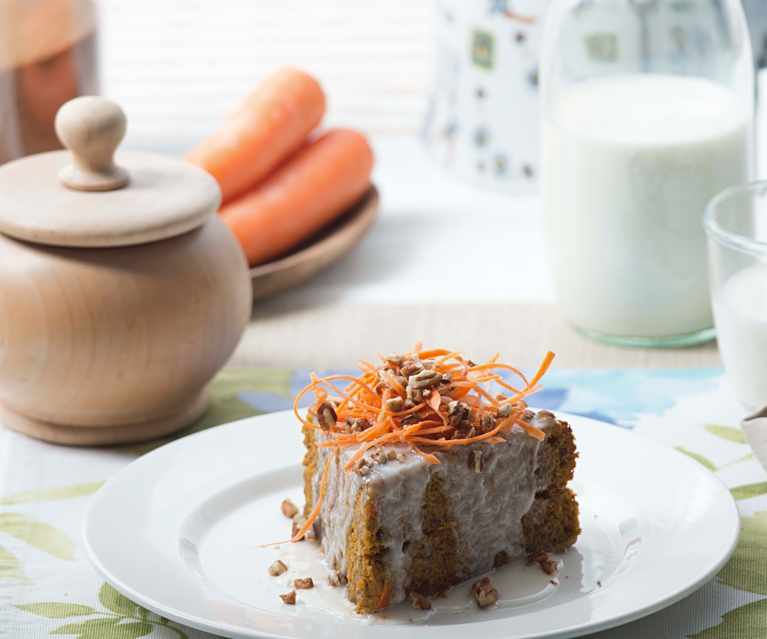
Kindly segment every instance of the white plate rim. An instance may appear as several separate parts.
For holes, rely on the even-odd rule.
[[[519,639],[569,639],[618,627],[645,617],[673,605],[695,592],[713,578],[728,562],[736,548],[741,528],[740,515],[736,503],[729,490],[721,479],[681,452],[612,424],[588,417],[557,411],[557,417],[572,424],[591,424],[628,437],[641,437],[642,445],[676,455],[678,462],[710,481],[722,491],[722,496],[727,498],[732,526],[721,556],[686,586],[679,589],[658,600],[627,613],[599,621],[586,623],[532,635],[526,635]],[[87,558],[95,569],[112,587],[135,603],[157,614],[181,625],[216,635],[223,633],[234,639],[294,639],[289,635],[265,632],[221,622],[211,624],[209,620],[168,606],[142,594],[124,583],[109,571],[98,556],[90,541],[88,527],[92,514],[101,504],[112,485],[120,481],[122,475],[127,469],[152,457],[161,455],[171,447],[188,445],[190,440],[213,436],[222,429],[241,428],[253,421],[280,415],[294,414],[291,409],[252,417],[225,424],[172,441],[136,459],[106,481],[93,497],[87,507],[81,528],[81,536]],[[392,634],[405,628],[412,630],[418,627],[390,626]]]

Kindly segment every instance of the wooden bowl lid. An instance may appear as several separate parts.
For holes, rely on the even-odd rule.
[[[104,247],[134,245],[170,238],[200,226],[220,205],[220,192],[216,181],[203,170],[182,161],[154,154],[137,152],[115,152],[125,134],[126,117],[118,105],[104,98],[88,96],[74,99],[62,106],[56,118],[56,129],[60,140],[69,151],[56,151],[23,158],[0,167],[0,231],[15,238],[48,245],[76,247]]]

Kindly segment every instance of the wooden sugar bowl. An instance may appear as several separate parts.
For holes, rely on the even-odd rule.
[[[155,438],[186,427],[199,418],[206,409],[206,386],[233,353],[248,321],[251,307],[251,288],[246,261],[233,235],[215,214],[221,198],[217,184],[207,173],[182,161],[147,153],[121,152],[112,158],[126,131],[126,119],[119,106],[101,97],[84,97],[65,104],[57,114],[56,131],[68,150],[40,154],[0,166],[0,424],[41,439],[64,444],[92,445],[131,442]]]

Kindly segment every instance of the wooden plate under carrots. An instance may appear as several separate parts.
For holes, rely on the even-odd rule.
[[[379,206],[379,194],[375,186],[371,186],[366,195],[353,207],[332,224],[318,233],[288,255],[273,261],[252,268],[250,272],[252,281],[254,301],[266,298],[299,285],[345,255],[361,241],[377,217]]]

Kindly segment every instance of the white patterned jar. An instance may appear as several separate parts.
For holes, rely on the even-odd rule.
[[[424,142],[437,162],[455,175],[472,183],[513,192],[529,192],[535,189],[539,171],[539,45],[543,19],[549,0],[435,0],[435,79],[423,131]]]

